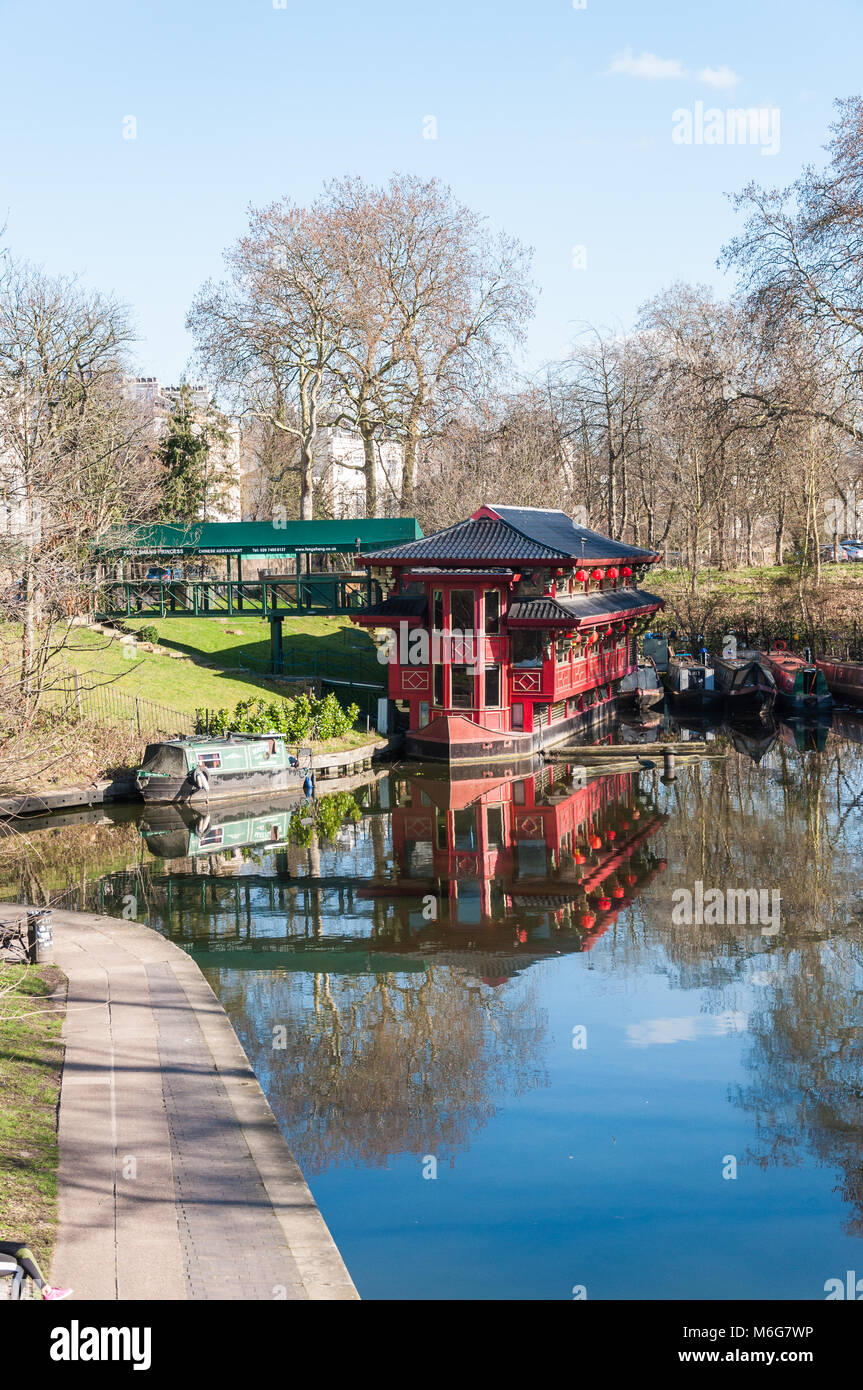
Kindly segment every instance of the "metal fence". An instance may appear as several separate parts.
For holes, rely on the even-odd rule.
[[[75,720],[91,718],[118,728],[128,728],[131,734],[148,735],[164,735],[189,734],[194,732],[195,718],[193,714],[166,706],[144,697],[130,695],[116,689],[110,684],[92,685],[76,670],[71,670],[60,675],[54,691],[54,707],[67,718]]]
[[[863,630],[855,620],[843,626],[784,620],[762,623],[746,618],[731,618],[724,623],[713,620],[699,632],[681,620],[676,621],[666,612],[659,621],[653,620],[651,631],[676,635],[676,648],[681,651],[685,644],[691,652],[703,647],[712,653],[721,652],[724,638],[729,633],[736,635],[739,647],[763,650],[771,647],[775,641],[781,639],[789,650],[802,652],[807,646],[815,657],[835,657],[843,661],[863,661]]]

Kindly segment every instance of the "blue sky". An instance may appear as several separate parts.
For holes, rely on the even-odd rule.
[[[11,249],[56,271],[74,271],[130,304],[140,333],[138,369],[170,382],[182,372],[192,347],[184,329],[185,312],[199,283],[220,271],[222,249],[243,230],[246,206],[286,194],[301,202],[312,198],[326,178],[356,172],[375,182],[398,170],[442,177],[460,198],[535,248],[535,277],[542,291],[524,366],[532,370],[562,351],[582,324],[629,326],[641,302],[677,277],[721,284],[715,257],[737,221],[725,195],[749,181],[786,184],[806,161],[820,161],[834,98],[860,90],[863,13],[859,0],[731,0],[709,7],[677,0],[587,0],[585,9],[568,0],[439,0],[434,4],[389,0],[303,4],[296,0],[89,0],[0,0],[3,61],[0,88],[0,210]],[[758,145],[674,144],[672,114],[702,101],[706,108],[765,107],[780,110],[780,150],[765,156]],[[422,136],[428,116],[437,122],[437,139]],[[124,139],[124,119],[135,118],[136,138]],[[574,267],[574,247],[584,247],[585,268]]]

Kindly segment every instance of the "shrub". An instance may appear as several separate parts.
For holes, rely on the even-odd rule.
[[[141,641],[154,644],[158,644],[159,640],[159,630],[153,625],[146,625],[138,630],[137,636]]]
[[[270,700],[254,697],[241,701],[231,711],[227,708],[207,712],[198,710],[194,732],[217,735],[232,731],[243,733],[279,732],[290,742],[323,741],[344,736],[355,723],[359,710],[355,703],[343,709],[334,693],[320,699],[303,694],[292,699]]]

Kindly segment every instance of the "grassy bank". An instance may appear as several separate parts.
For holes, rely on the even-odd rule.
[[[122,641],[122,634],[77,627],[68,632],[55,660],[59,668],[80,673],[83,717],[73,723],[42,720],[36,732],[15,743],[14,756],[0,772],[2,793],[42,790],[90,782],[114,768],[138,765],[144,740],[137,730],[135,698],[193,717],[198,709],[232,708],[248,698],[290,697],[304,687],[303,682],[278,681],[261,674],[269,658],[269,625],[258,617],[225,619],[184,618],[129,622],[132,633],[152,624],[158,630],[158,644]],[[308,617],[284,621],[284,646],[296,669],[334,668],[359,683],[382,684],[384,677],[372,639],[342,618]],[[316,752],[338,752],[367,742],[365,713],[374,708],[375,690],[360,696],[361,713],[357,730],[314,748]],[[10,625],[1,634],[9,656],[18,651],[21,635]],[[74,699],[70,683],[47,700],[48,709]],[[332,687],[344,706],[356,698],[347,684]]]
[[[56,1225],[58,1145],[57,1140],[57,1115],[63,1051],[60,1035],[65,997],[65,976],[56,967],[31,967],[0,964],[0,1239],[24,1241],[32,1248],[47,1278]]]
[[[154,623],[132,621],[127,625],[133,634],[150,625],[158,628],[158,650],[150,650],[150,644],[122,642],[120,633],[106,634],[85,628],[72,630],[60,658],[65,666],[100,680],[109,679],[118,693],[148,699],[191,714],[198,708],[231,706],[255,694],[291,693],[284,683],[264,675],[269,659],[269,624],[261,620],[220,620],[177,618]],[[349,670],[353,680],[382,682],[382,673],[372,640],[340,619],[304,618],[284,622],[284,650],[292,662],[312,672],[316,658],[323,665],[328,657]]]
[[[698,573],[697,591],[692,590],[690,577],[679,570],[656,570],[649,575],[644,585],[667,600],[663,624],[684,631],[690,627],[697,630],[755,628],[767,631],[790,628],[803,633],[809,625],[823,632],[852,638],[855,631],[863,638],[863,565],[848,563],[823,565],[820,578],[812,571],[801,582],[795,566],[738,569],[733,571],[705,570]]]

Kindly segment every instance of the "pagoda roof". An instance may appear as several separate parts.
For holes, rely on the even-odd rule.
[[[516,598],[510,604],[506,619],[509,626],[542,627],[555,626],[571,628],[577,625],[589,626],[621,616],[629,617],[654,612],[664,605],[660,597],[639,589],[625,588],[559,598],[548,596],[532,598]]]
[[[588,528],[576,525],[566,513],[560,510],[489,505],[481,508],[467,519],[423,538],[366,554],[361,561],[372,565],[416,564],[449,566],[466,562],[555,565],[563,563],[631,560],[637,563],[650,563],[659,558],[657,552],[612,539]]]

